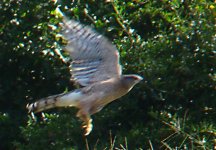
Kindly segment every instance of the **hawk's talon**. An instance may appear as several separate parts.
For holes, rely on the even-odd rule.
[[[91,124],[85,125],[85,131],[84,135],[86,136],[89,135],[93,128],[93,125],[90,123]],[[84,127],[84,126],[83,125],[83,127]]]
[[[82,127],[85,131],[84,135],[86,136],[89,135],[93,128],[92,121],[92,119],[90,119],[86,122],[83,122],[83,123]]]
[[[92,121],[92,120],[89,114],[85,112],[80,110],[77,114],[77,118],[78,116],[83,122],[81,127],[85,130],[84,134],[85,136],[89,135],[93,128]]]

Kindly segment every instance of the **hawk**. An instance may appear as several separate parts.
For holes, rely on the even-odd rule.
[[[62,29],[62,34],[67,42],[65,49],[70,55],[72,61],[70,66],[71,78],[81,86],[81,88],[69,92],[51,96],[41,99],[31,104],[28,104],[27,107],[28,111],[37,113],[51,108],[58,107],[74,107],[78,108],[77,116],[83,121],[83,126],[82,126],[85,130],[85,135],[87,135],[91,132],[93,127],[92,122],[91,115],[92,115],[100,111],[104,106],[113,101],[121,97],[127,93],[138,83],[143,79],[141,76],[132,74],[130,75],[122,75],[122,70],[121,66],[119,62],[119,54],[115,46],[110,43],[105,37],[97,33],[87,26],[85,26],[73,20],[68,20],[67,18],[63,18]]]

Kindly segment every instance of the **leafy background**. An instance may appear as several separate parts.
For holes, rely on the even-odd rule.
[[[212,149],[216,148],[216,74],[215,70],[216,54],[215,19],[216,15],[215,2],[211,0],[195,0],[191,1],[165,0],[158,1],[154,0],[128,0],[124,1],[116,0],[97,1],[93,0],[55,1],[39,0],[35,1],[19,0],[1,0],[0,5],[1,22],[0,29],[0,104],[0,149]],[[63,43],[59,36],[60,32],[59,22],[61,22],[58,9],[62,11],[65,15],[79,21],[84,24],[92,26],[98,32],[108,37],[119,50],[124,73],[135,73],[144,76],[145,80],[134,88],[128,95],[110,104],[99,113],[94,115],[94,131],[86,138],[82,136],[81,122],[75,117],[76,109],[57,108],[36,115],[35,119],[28,115],[25,105],[40,98],[74,89],[76,86],[69,80],[68,55],[62,51]]]

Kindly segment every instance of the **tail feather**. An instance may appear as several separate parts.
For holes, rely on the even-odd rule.
[[[63,107],[72,106],[76,106],[80,98],[81,100],[82,93],[78,90],[76,90],[74,91],[51,96],[44,98],[41,99],[33,103],[29,104],[27,104],[26,108],[28,109],[29,113],[31,112],[35,112],[35,113],[39,112],[56,107]]]

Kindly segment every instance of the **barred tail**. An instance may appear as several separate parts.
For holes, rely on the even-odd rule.
[[[39,112],[56,107],[62,107],[73,106],[77,106],[77,100],[78,102],[80,98],[81,100],[82,94],[79,89],[74,91],[51,96],[44,98],[41,99],[33,103],[29,104],[27,104],[26,108],[28,109],[29,113],[31,112],[35,112],[35,113]]]

